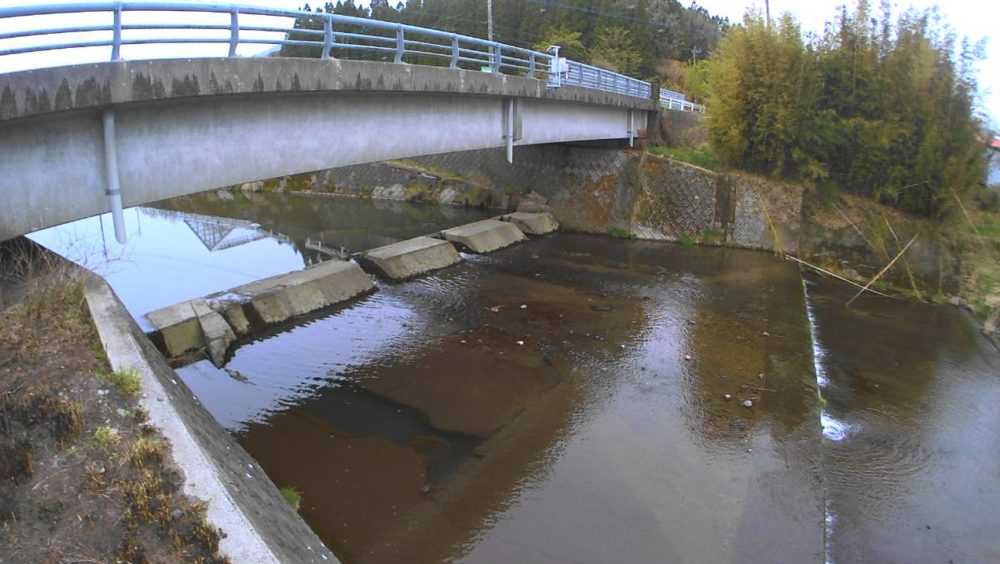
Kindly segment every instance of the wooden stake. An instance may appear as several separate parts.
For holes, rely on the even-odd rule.
[[[903,263],[913,290],[918,299],[922,300],[922,296],[918,289],[910,267],[907,260],[903,256]],[[891,224],[884,214],[882,217],[891,234],[898,245],[902,243],[901,242]]]
[[[842,217],[849,222],[849,223],[854,229],[862,238],[874,250],[878,250],[873,243],[869,240],[855,223],[835,204],[833,204],[835,209],[839,212]]]
[[[782,256],[786,254],[781,241],[780,236],[776,229],[769,212],[766,201],[761,195],[761,194],[754,189],[754,193],[760,202],[762,208],[772,236],[773,246],[773,251],[777,254]]]
[[[834,278],[847,283],[856,287],[864,289],[862,285],[831,272],[801,259],[789,254],[784,256],[789,259],[819,271],[820,273],[828,275]],[[888,295],[872,289],[866,289],[870,292],[883,297],[892,297]]]
[[[853,301],[858,297],[880,278],[884,273],[890,269],[893,265],[908,249],[913,243],[917,239],[918,235],[914,235],[914,236],[901,251],[897,254],[895,258],[891,261],[860,291],[847,302],[845,306],[850,306]]]
[[[954,188],[950,188],[951,192],[968,222],[973,232],[984,248],[989,248],[985,240],[978,231],[973,220],[963,204],[959,196]]]

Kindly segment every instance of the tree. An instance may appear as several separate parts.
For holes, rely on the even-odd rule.
[[[980,58],[983,49],[966,41],[956,61],[956,38],[936,23],[932,12],[909,11],[894,22],[884,2],[881,21],[873,17],[868,0],[859,0],[854,12],[843,9],[838,19],[815,44],[804,44],[796,24],[786,15],[770,28],[759,15],[750,15],[723,40],[709,65],[708,130],[718,153],[731,165],[761,173],[804,179],[868,197],[913,213],[936,217],[946,211],[953,196],[974,186],[982,170],[983,148],[975,140],[979,126],[973,115],[976,86],[971,74],[972,63]]]
[[[618,26],[610,26],[599,31],[596,36],[597,38],[590,52],[592,63],[599,66],[621,73],[634,76],[641,72],[644,61],[644,56],[633,40],[629,32],[626,28]]]
[[[540,51],[546,51],[550,46],[557,45],[560,47],[560,56],[576,60],[589,60],[587,50],[582,40],[582,32],[578,31],[571,31],[561,28],[551,28],[546,30],[541,40],[534,45],[534,49]]]

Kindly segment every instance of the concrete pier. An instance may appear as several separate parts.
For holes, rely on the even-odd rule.
[[[556,231],[559,226],[558,222],[551,213],[546,212],[540,213],[531,213],[519,211],[501,217],[504,221],[508,221],[514,224],[524,233],[528,235],[544,235]]]
[[[425,237],[418,237],[370,250],[362,254],[359,260],[366,269],[372,270],[381,275],[394,280],[402,280],[458,263],[462,260],[453,245],[447,241]]]
[[[509,246],[527,239],[520,229],[512,223],[490,219],[460,226],[446,230],[441,233],[445,239],[475,253],[484,254]]]

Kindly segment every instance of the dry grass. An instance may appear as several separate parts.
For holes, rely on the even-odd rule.
[[[16,277],[28,293],[18,305],[0,311],[0,543],[3,562],[119,561],[124,562],[225,562],[218,552],[219,533],[204,520],[204,508],[180,493],[181,479],[168,460],[165,444],[156,429],[146,424],[149,414],[137,404],[138,373],[110,371],[88,313],[82,285],[75,267],[64,260],[47,256],[28,244],[18,244],[23,255],[12,254],[9,244],[0,248],[0,276]],[[118,392],[106,393],[109,384]]]

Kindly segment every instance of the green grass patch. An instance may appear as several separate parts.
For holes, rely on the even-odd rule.
[[[438,168],[430,165],[422,164],[412,160],[406,159],[398,159],[396,160],[388,161],[389,164],[397,167],[415,171],[437,177],[440,179],[471,184],[471,179],[459,173]]]
[[[701,235],[701,241],[706,244],[713,245],[717,245],[723,243],[722,233],[715,229],[710,228],[703,231]]]
[[[620,238],[631,238],[631,233],[627,230],[616,226],[608,227],[607,233],[613,237]]]
[[[980,235],[996,240],[1000,241],[1000,213],[981,213],[977,222],[977,230]]]
[[[280,492],[283,498],[297,511],[299,510],[301,506],[302,495],[298,488],[288,486],[280,488]]]
[[[123,395],[128,396],[135,394],[141,388],[141,377],[135,370],[127,369],[100,375],[100,379],[116,387]]]
[[[686,235],[681,235],[678,240],[681,245],[688,246],[693,246],[696,242],[694,238],[690,236]]]
[[[986,258],[973,266],[973,275],[975,294],[971,299],[971,305],[976,314],[983,318],[987,318],[995,308],[994,302],[1000,295],[1000,265],[989,258]]]
[[[648,149],[650,153],[660,156],[666,157],[717,172],[721,170],[721,165],[714,153],[708,148],[698,149],[679,147],[653,147]]]
[[[120,433],[115,429],[106,425],[102,425],[93,433],[92,441],[95,446],[105,449],[112,445],[117,443],[120,439]]]
[[[132,446],[128,454],[129,462],[136,466],[142,466],[149,462],[158,462],[162,461],[164,450],[164,444],[155,438],[147,437],[139,437]]]

